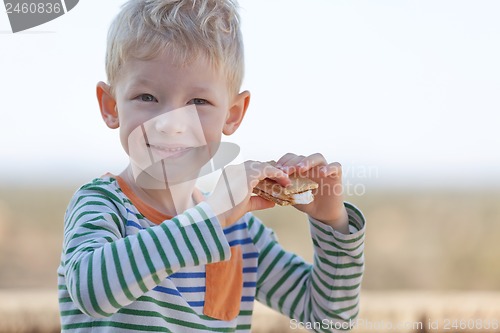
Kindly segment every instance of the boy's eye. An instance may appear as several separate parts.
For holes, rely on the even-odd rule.
[[[201,98],[192,98],[194,99],[190,100],[188,104],[203,105],[210,103],[206,100]]]
[[[158,102],[156,98],[153,95],[149,94],[142,94],[137,97],[137,98],[142,101],[145,102]]]

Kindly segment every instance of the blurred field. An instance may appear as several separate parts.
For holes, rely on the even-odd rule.
[[[423,315],[436,320],[455,314],[455,319],[470,318],[480,319],[486,316],[500,320],[500,263],[500,190],[456,190],[437,189],[431,190],[373,190],[362,196],[347,198],[362,209],[368,221],[366,241],[366,270],[363,283],[363,303],[366,318],[378,319],[406,317],[424,321]],[[21,330],[6,330],[3,318],[16,318],[15,314],[28,322],[33,318],[31,305],[35,307],[45,302],[49,305],[38,307],[49,312],[39,317],[54,322],[53,306],[56,299],[56,271],[61,250],[63,216],[66,205],[75,188],[0,188],[0,332],[12,332]],[[285,248],[295,251],[307,260],[311,260],[312,254],[305,218],[290,208],[275,208],[256,214],[274,229]],[[285,318],[278,319],[264,310],[259,311],[255,318],[265,318],[255,323],[256,332],[260,322],[269,327],[269,322],[290,324]],[[49,332],[41,321],[36,332]],[[268,332],[280,332],[277,327]],[[471,332],[475,330],[458,330],[462,332]]]
[[[353,333],[370,333],[393,332],[397,333],[426,332],[440,333],[451,332],[478,332],[499,333],[500,309],[500,293],[462,292],[436,292],[392,291],[377,292],[371,291],[363,291],[362,296],[361,311],[353,329]],[[0,291],[0,333],[55,333],[60,331],[58,313],[57,294],[55,290],[36,289],[19,291],[20,290]],[[281,333],[308,332],[301,327],[308,324],[295,322],[256,302],[253,316],[252,333]],[[452,329],[455,324],[459,329]],[[322,325],[332,325],[328,323]]]
[[[495,290],[500,291],[500,191],[486,190],[457,191],[441,189],[431,191],[419,190],[374,190],[361,197],[350,197],[346,199],[361,208],[367,220],[367,230],[365,244],[366,270],[362,287],[367,290],[409,289],[428,290]],[[284,208],[277,208],[270,210],[256,213],[274,229],[285,247],[298,253],[308,260],[312,258],[310,242],[307,238],[308,227],[304,222],[304,217],[292,209]],[[281,219],[274,219],[277,214]]]

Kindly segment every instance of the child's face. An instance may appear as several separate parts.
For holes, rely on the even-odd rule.
[[[123,65],[115,89],[115,97],[118,115],[121,142],[134,167],[146,172],[158,180],[165,180],[164,177],[180,180],[178,174],[184,174],[188,177],[207,162],[214,154],[220,142],[222,133],[227,126],[235,96],[230,96],[227,81],[220,71],[215,71],[203,57],[185,66],[180,66],[172,62],[167,52],[151,60],[130,59]],[[165,175],[165,170],[170,174]]]

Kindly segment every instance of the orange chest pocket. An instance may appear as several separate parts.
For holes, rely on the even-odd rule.
[[[208,316],[217,319],[227,321],[231,320],[237,317],[239,313],[242,294],[243,282],[243,276],[242,269],[243,263],[241,245],[231,247],[231,257],[229,261],[219,262],[206,265],[206,289],[203,313]]]

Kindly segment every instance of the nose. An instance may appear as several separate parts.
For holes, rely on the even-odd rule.
[[[185,113],[181,108],[165,112],[154,119],[155,123],[155,127],[156,131],[160,132],[165,135],[176,135],[185,132],[189,124],[189,120]]]

